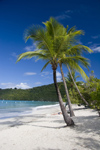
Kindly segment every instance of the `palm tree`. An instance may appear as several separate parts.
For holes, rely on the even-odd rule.
[[[71,28],[68,32],[68,33],[67,35],[68,25],[65,29],[62,25],[62,32],[58,32],[58,30],[56,35],[54,28],[55,28],[55,23],[57,28],[60,24],[56,21],[56,20],[52,18],[53,19],[49,19],[51,20],[46,22],[47,23],[44,23],[46,27],[46,28],[48,31],[48,33],[55,43],[56,40],[57,44],[56,46],[57,48],[56,58],[57,58],[60,65],[61,72],[63,80],[64,85],[67,98],[68,102],[68,104],[71,118],[73,115],[74,117],[74,113],[72,108],[70,99],[68,91],[67,86],[65,83],[63,72],[61,63],[60,62],[60,58],[61,60],[64,54],[61,52],[65,51],[65,48],[68,48],[72,40],[75,41],[75,38],[74,37],[83,33],[81,30],[77,31],[74,30],[74,27]],[[60,43],[59,41],[60,38]]]
[[[48,64],[51,64],[53,72],[53,77],[54,83],[58,97],[59,102],[60,106],[63,116],[64,120],[68,127],[69,126],[74,125],[74,123],[72,119],[71,119],[67,113],[66,109],[63,103],[60,91],[57,84],[56,77],[56,72],[58,65],[58,56],[60,52],[60,49],[61,43],[63,39],[63,35],[66,31],[66,30],[63,26],[59,24],[52,18],[50,18],[50,21],[47,21],[52,23],[52,26],[44,28],[40,26],[33,26],[26,31],[25,38],[27,41],[30,37],[36,43],[38,50],[32,51],[27,52],[20,54],[17,60],[17,62],[21,60],[23,58],[27,58],[38,57],[36,58],[41,59],[47,61],[42,70],[46,68]],[[61,36],[58,36],[59,35]]]
[[[85,79],[86,80],[88,79],[87,75],[85,73],[82,69],[78,64],[80,63],[84,64],[82,65],[88,68],[89,64],[87,61],[89,61],[83,57],[80,56],[80,54],[83,48],[85,51],[92,52],[92,50],[85,46],[81,45],[76,45],[78,46],[74,45],[76,46],[72,46],[70,50],[70,48],[65,51],[63,55],[65,55],[64,57],[60,56],[61,58],[59,62],[61,72],[64,85],[67,99],[68,104],[70,113],[70,116],[74,116],[74,114],[71,104],[70,97],[69,97],[67,85],[65,80],[62,68],[62,64],[66,64],[66,65],[69,71],[69,64],[74,69],[79,72],[80,72],[80,73]],[[73,77],[72,79],[73,81],[77,90],[85,103],[88,105],[88,102],[84,99],[77,86],[76,83],[75,84]],[[69,63],[69,58],[70,55],[74,55],[75,57],[74,59],[74,56],[72,60],[72,57]],[[76,48],[74,52],[72,51],[74,48],[74,47]],[[72,65],[73,61],[75,65],[74,66]],[[76,35],[77,37],[77,33],[75,34],[74,32],[74,36]],[[78,56],[76,54],[77,52]],[[68,57],[66,57],[67,55]],[[71,75],[71,72],[70,73]],[[71,76],[72,78],[72,75]]]
[[[84,98],[80,92],[75,82],[70,69],[71,68],[79,72],[85,81],[87,81],[89,79],[86,75],[84,71],[83,72],[82,68],[81,68],[77,65],[79,64],[80,63],[85,67],[88,69],[88,65],[89,67],[90,65],[88,61],[88,59],[83,59],[83,58],[79,60],[78,59],[78,63],[77,61],[78,64],[76,64],[74,64],[74,67],[71,63],[70,67],[67,63],[66,65],[71,77],[76,88],[80,96],[85,103],[86,105],[90,105],[88,103]],[[75,45],[71,47],[68,51],[69,52],[72,54],[78,56],[76,55],[81,56],[84,51],[87,52],[92,53],[90,52],[94,52],[88,47],[83,45],[77,44],[79,45]]]
[[[84,63],[88,65],[88,63],[87,61],[86,63],[87,59],[81,56],[68,56],[66,57],[67,56],[63,57],[59,60],[59,63],[61,71],[63,81],[65,89],[67,100],[69,108],[70,114],[70,116],[74,116],[74,113],[72,108],[70,99],[67,86],[64,76],[62,68],[62,64],[66,64],[68,66],[69,65],[73,68],[77,70],[87,79],[88,78],[84,71],[83,70],[78,64],[80,62],[82,62],[84,65]],[[74,67],[73,65],[74,63]]]
[[[74,62],[72,62],[73,60],[70,61],[70,65],[72,69],[72,65],[73,67],[73,69],[74,69],[80,73],[85,80],[89,79],[88,78],[84,71],[83,71],[81,67],[78,66],[79,62],[80,63],[85,67],[88,68],[89,64],[87,61],[89,60],[87,59],[86,59],[83,57],[78,57],[81,56],[83,51],[85,51],[90,53],[93,51],[88,47],[80,44],[76,45],[77,41],[76,37],[83,34],[83,31],[82,30],[78,30],[78,31],[74,28],[76,27],[72,27],[68,32],[68,27],[67,25],[65,36],[64,34],[65,38],[67,34],[69,36],[69,40],[65,42],[67,43],[63,45],[65,46],[63,47],[59,47],[62,49],[63,49],[62,55],[60,55],[60,58],[59,63],[61,72],[64,85],[67,99],[70,112],[70,115],[73,116],[74,116],[74,113],[72,109],[71,103],[68,92],[67,85],[65,81],[65,80],[62,68],[62,64],[66,64],[67,67],[70,73],[71,74],[70,67],[69,69],[68,59],[70,59],[65,56],[69,56],[67,57],[71,56],[78,56],[77,58],[75,57],[74,63],[75,63],[74,67],[72,64]],[[88,102],[84,99],[77,86],[72,76],[72,74],[71,76],[73,81],[78,92],[83,100],[86,104],[87,106],[88,104]]]
[[[68,84],[68,88],[70,91],[70,88],[73,95],[74,98],[74,92],[73,91],[75,88],[73,81],[69,72],[68,71],[67,77],[65,77],[66,83]],[[71,73],[74,80],[76,83],[76,79],[81,76],[77,75],[79,76],[75,76],[75,70],[73,69],[71,69]],[[66,103],[67,105],[67,102]],[[66,105],[65,104],[65,106],[66,106]]]
[[[62,68],[62,65],[60,63],[60,68],[61,72],[64,85],[65,89],[65,91],[67,99],[69,110],[70,111],[70,115],[71,117],[76,115],[74,113],[73,111],[70,99],[67,86],[64,76]]]
[[[69,31],[68,29],[68,25],[65,29],[63,26],[63,32],[58,32],[55,36],[55,29],[54,31],[55,26],[55,22],[56,22],[56,26],[59,26],[59,23],[55,20],[53,18],[53,23],[52,20],[48,21],[45,23],[44,23],[48,31],[49,36],[50,35],[54,42],[57,41],[57,43],[56,47],[58,47],[57,51],[56,56],[58,59],[58,60],[60,67],[63,81],[65,89],[67,99],[70,113],[70,116],[74,116],[74,113],[72,108],[70,99],[66,83],[65,81],[63,72],[62,67],[62,63],[67,63],[67,65],[69,60],[71,64],[71,59],[75,59],[74,61],[78,61],[78,60],[82,61],[83,61],[82,57],[81,57],[82,60],[80,60],[80,57],[78,56],[77,59],[76,56],[72,58],[70,58],[70,60],[66,57],[65,59],[65,57],[67,54],[69,58],[71,55],[75,55],[77,51],[77,53],[78,55],[80,54],[80,48],[86,50],[91,51],[90,49],[85,46],[81,45],[76,45],[78,46],[74,45],[73,47],[73,45],[77,40],[75,38],[80,35],[84,33],[83,32],[82,30],[75,30],[75,27],[72,27]],[[60,41],[62,42],[59,42],[59,38],[60,36]],[[83,60],[86,61],[85,59]],[[84,71],[83,72],[85,75]],[[73,51],[74,49],[74,53]],[[84,62],[84,64],[86,63]]]
[[[68,69],[73,82],[80,96],[87,106],[89,105],[89,104],[82,95],[79,90],[73,77],[70,69],[68,65],[67,66]]]
[[[87,77],[83,70],[82,69],[77,63],[79,61],[81,61],[82,64],[85,64],[86,59],[81,56],[79,54],[82,52],[79,50],[79,46],[82,47],[81,49],[85,49],[85,46],[80,46],[79,44],[76,49],[75,46],[73,46],[73,43],[76,42],[75,36],[79,35],[84,33],[80,30],[77,31],[76,32],[74,27],[69,30],[68,33],[70,34],[67,34],[68,25],[67,28],[65,28],[54,19],[52,18],[50,18],[50,20],[43,24],[47,27],[45,28],[44,28],[40,26],[33,26],[26,31],[25,38],[27,40],[30,38],[36,42],[37,48],[41,50],[39,50],[32,52],[28,52],[24,53],[19,56],[18,61],[25,57],[28,58],[30,58],[36,56],[40,59],[46,60],[47,62],[44,66],[42,70],[46,68],[48,64],[51,64],[53,71],[53,75],[55,86],[57,93],[60,105],[63,115],[64,119],[67,124],[68,125],[72,125],[74,124],[72,120],[66,113],[66,111],[64,107],[59,89],[57,83],[55,79],[56,75],[56,70],[58,66],[58,62],[59,63],[61,67],[63,63],[66,64],[67,64],[77,70],[82,73],[83,76]],[[72,108],[69,106],[70,110],[71,108],[70,112],[72,112],[71,116],[73,116]],[[70,99],[68,99],[69,101],[69,105],[71,104],[70,101]],[[68,96],[68,90],[67,92],[67,98]],[[74,53],[72,50],[74,49]],[[66,119],[69,118],[71,119]],[[77,55],[76,54],[77,51]],[[79,56],[77,56],[78,54]]]

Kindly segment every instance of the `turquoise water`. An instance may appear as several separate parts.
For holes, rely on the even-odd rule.
[[[0,100],[0,119],[3,119],[15,117],[27,114],[31,114],[35,111],[39,109],[42,109],[46,107],[52,107],[56,105],[58,105],[58,104],[57,102],[43,101],[25,101],[9,100]]]

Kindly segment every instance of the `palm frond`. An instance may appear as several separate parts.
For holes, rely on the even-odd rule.
[[[73,27],[69,29],[68,34],[75,31],[76,29],[74,25]]]
[[[45,30],[42,26],[36,25],[32,25],[32,26],[25,30],[24,35],[25,42],[26,41],[30,38],[36,41],[37,37],[37,35],[38,31],[42,31]]]
[[[79,45],[79,48],[90,53],[94,52],[92,51],[94,50],[92,50],[88,47],[83,45]]]
[[[68,62],[71,61],[69,62],[73,61],[80,65],[81,65],[86,68],[89,69],[88,67],[90,66],[89,59],[85,58],[81,56],[69,56],[71,57],[67,57],[61,61],[64,63]]]
[[[49,60],[43,67],[41,71],[42,72],[47,66],[50,62]]]
[[[36,42],[37,47],[40,49],[48,49],[51,53],[52,54],[53,53],[52,46],[52,41],[50,36],[49,36],[44,28],[40,26],[34,26],[33,24],[33,26],[29,28],[29,29],[25,31],[25,36],[24,34],[26,41],[30,38],[31,39],[35,41],[33,42]]]
[[[68,66],[74,69],[81,74],[81,75],[86,82],[88,79],[88,77],[84,71],[75,61],[72,61],[67,64],[65,65],[70,65]]]
[[[29,58],[36,57],[34,56],[41,57],[42,59],[46,59],[46,56],[44,54],[40,53],[42,50],[37,50],[39,51],[31,51],[23,53],[18,56],[17,62],[24,58],[26,59]]]

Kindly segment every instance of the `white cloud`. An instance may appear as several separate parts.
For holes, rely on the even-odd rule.
[[[27,72],[23,74],[27,76],[35,75],[38,73],[33,72]]]
[[[99,35],[92,36],[93,39],[96,39],[100,37],[100,33]]]
[[[16,88],[14,87],[18,88],[25,89],[31,88],[30,85],[29,87],[27,83],[24,83],[16,84],[9,82],[7,83],[1,83],[0,85],[1,85],[3,89],[10,88]]]
[[[43,72],[40,74],[45,75],[49,75],[51,73],[49,72]]]
[[[61,78],[57,77],[57,81],[60,82],[62,81]]]
[[[41,75],[44,79],[48,79],[46,78],[51,79],[52,78],[52,74],[54,73],[48,72],[42,72]],[[58,71],[56,71],[56,73],[57,81],[60,82],[62,78],[61,73]]]
[[[50,75],[50,72],[46,71],[48,72],[42,72],[41,75],[43,77]]]
[[[23,89],[27,89],[31,88],[30,85],[29,87],[27,83],[19,83],[21,84],[17,84],[16,87],[17,88]]]
[[[14,84],[10,82],[6,83],[0,83],[0,85],[4,88],[14,88]]]
[[[43,84],[41,82],[37,82],[34,84],[38,85]]]
[[[33,45],[29,46],[26,46],[24,49],[27,51],[32,51],[36,50],[36,44],[34,42]]]
[[[57,71],[56,74],[57,77],[61,77],[61,73]]]
[[[26,46],[25,49],[27,51],[32,51],[33,50],[33,46]]]
[[[50,80],[52,73],[47,71],[45,72],[43,72],[40,74],[42,78],[43,77],[45,79],[49,78]]]
[[[80,45],[84,44],[79,40],[77,40],[77,44],[82,44]]]
[[[70,14],[74,12],[72,10],[68,10],[62,13],[62,14],[55,17],[55,19],[59,20],[63,20],[67,18],[71,18]]]
[[[89,47],[95,52],[100,52],[100,44],[94,44]]]
[[[62,77],[60,72],[57,71],[56,73],[57,81],[60,82],[62,81]]]
[[[69,10],[65,11],[65,13],[73,13],[73,11],[72,10]]]
[[[94,52],[100,52],[100,46],[96,47],[92,49]]]
[[[88,42],[88,44],[92,44],[92,42]]]
[[[14,51],[11,55],[16,58],[18,57],[18,56]]]
[[[41,74],[42,77],[45,77],[43,76],[45,75]]]
[[[64,14],[54,17],[58,20],[63,20],[67,18],[72,18],[68,15]]]

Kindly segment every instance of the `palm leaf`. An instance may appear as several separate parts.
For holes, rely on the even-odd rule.
[[[44,54],[40,53],[42,50],[37,50],[39,51],[31,51],[23,53],[18,56],[17,62],[24,58],[27,58],[25,59],[30,58],[37,56],[38,57],[42,57],[42,59],[46,59],[46,56]]]
[[[87,81],[88,79],[88,77],[84,71],[75,61],[70,61],[72,62],[69,62],[65,65],[68,65],[72,68],[76,70],[76,71],[80,73],[84,80]]]
[[[42,72],[47,66],[50,62],[49,60],[43,67],[41,71]]]

